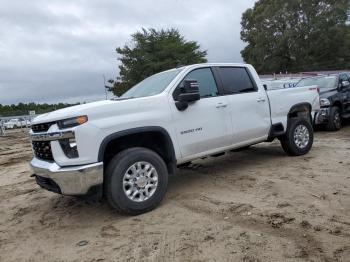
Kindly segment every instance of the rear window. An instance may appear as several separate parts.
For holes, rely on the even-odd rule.
[[[257,90],[250,77],[250,76],[247,71],[246,68],[236,67],[220,67],[220,73],[224,88],[225,94],[234,94],[252,92],[257,91]]]

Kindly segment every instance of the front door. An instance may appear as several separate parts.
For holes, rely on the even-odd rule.
[[[230,114],[228,111],[228,103],[227,98],[223,96],[219,96],[217,84],[210,66],[205,68],[195,69],[186,75],[185,79],[198,81],[201,99],[190,104],[186,110],[180,112],[176,107],[174,101],[171,101],[172,107],[173,122],[175,127],[178,141],[183,159],[188,158],[197,157],[226,146],[229,146],[230,141],[231,123]],[[177,90],[181,88],[182,82],[174,92],[174,100],[176,100],[176,96]]]
[[[350,79],[348,75],[344,73],[345,74],[341,74],[339,78],[339,87],[341,88],[340,93],[340,98],[343,106],[342,110],[344,115],[346,115],[350,113],[350,87],[344,88],[342,88],[342,82],[350,82]]]
[[[236,146],[263,141],[267,138],[271,125],[269,103],[265,89],[259,89],[246,67],[219,67],[218,70],[221,77],[224,91],[229,103],[229,111],[231,112],[232,124],[232,144]]]

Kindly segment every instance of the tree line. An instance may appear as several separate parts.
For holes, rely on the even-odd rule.
[[[253,7],[245,11],[242,16],[241,27],[241,38],[247,45],[241,52],[244,61],[254,66],[260,74],[268,73],[312,71],[350,69],[350,25],[346,22],[350,4],[350,0],[258,0]],[[207,50],[202,50],[198,42],[185,39],[176,28],[158,30],[141,28],[141,30],[131,35],[131,41],[121,47],[116,48],[117,55],[120,62],[119,69],[119,75],[108,88],[116,95],[119,96],[136,84],[150,75],[176,67],[207,62]],[[52,105],[48,104],[21,104],[6,106],[0,105],[0,116],[27,114],[29,110],[34,110],[39,114],[72,105],[60,103]]]
[[[0,117],[7,117],[11,116],[28,115],[30,110],[31,111],[35,111],[36,114],[41,114],[53,111],[59,109],[65,108],[70,106],[77,105],[77,104],[60,103],[54,104],[49,104],[45,103],[41,104],[35,103],[18,103],[20,104],[4,105],[0,104]]]
[[[120,71],[119,76],[116,80],[113,90],[116,95],[120,95],[130,88],[149,76],[159,72],[167,70],[178,66],[199,63],[207,62],[206,56],[208,51],[201,50],[199,44],[194,41],[188,41],[182,36],[178,30],[173,28],[164,30],[149,29],[142,28],[142,30],[131,35],[132,40],[130,45],[116,48],[121,63],[119,67]]]
[[[347,23],[348,13],[350,6],[348,0],[287,0],[283,1],[275,0],[261,0],[256,2],[254,7],[246,11],[243,15],[241,24],[242,26],[241,39],[248,44],[241,53],[244,61],[254,65],[259,73],[289,72],[329,70],[334,70],[350,68],[350,27]]]
[[[293,72],[343,69],[350,68],[350,26],[346,22],[350,5],[348,0],[260,0],[255,3],[254,7],[247,10],[243,13],[241,24],[241,38],[247,45],[241,52],[244,61],[254,66],[260,74],[266,73]],[[131,36],[131,44],[116,49],[121,65],[119,66],[120,72],[114,86],[111,90],[118,96],[143,79],[155,73],[173,68],[178,65],[185,65],[206,62],[207,51],[200,49],[200,45],[194,41],[188,41],[175,29],[162,30],[158,31],[154,29],[143,29]]]

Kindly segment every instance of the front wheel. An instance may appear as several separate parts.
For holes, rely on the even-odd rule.
[[[311,125],[308,120],[302,119],[291,119],[288,129],[285,135],[280,139],[281,145],[285,152],[289,155],[294,156],[298,156],[303,155],[309,152],[312,146],[313,142],[313,129]]]
[[[167,168],[162,158],[155,152],[146,148],[135,147],[133,148],[127,149],[117,154],[109,163],[106,170],[104,186],[105,186],[105,193],[107,200],[112,207],[121,212],[133,215],[144,213],[152,210],[159,205],[166,192],[168,183],[168,175]]]

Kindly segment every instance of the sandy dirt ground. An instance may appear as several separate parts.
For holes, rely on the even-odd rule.
[[[337,133],[317,132],[313,149],[308,155],[300,157],[289,157],[284,154],[278,142],[261,144],[244,151],[198,161],[188,168],[179,170],[178,174],[170,179],[168,192],[160,207],[149,213],[134,217],[120,215],[111,209],[106,203],[56,195],[39,188],[31,177],[28,161],[31,157],[31,149],[27,136],[21,131],[11,132],[5,137],[0,138],[0,261],[249,261],[350,261],[350,124]]]

